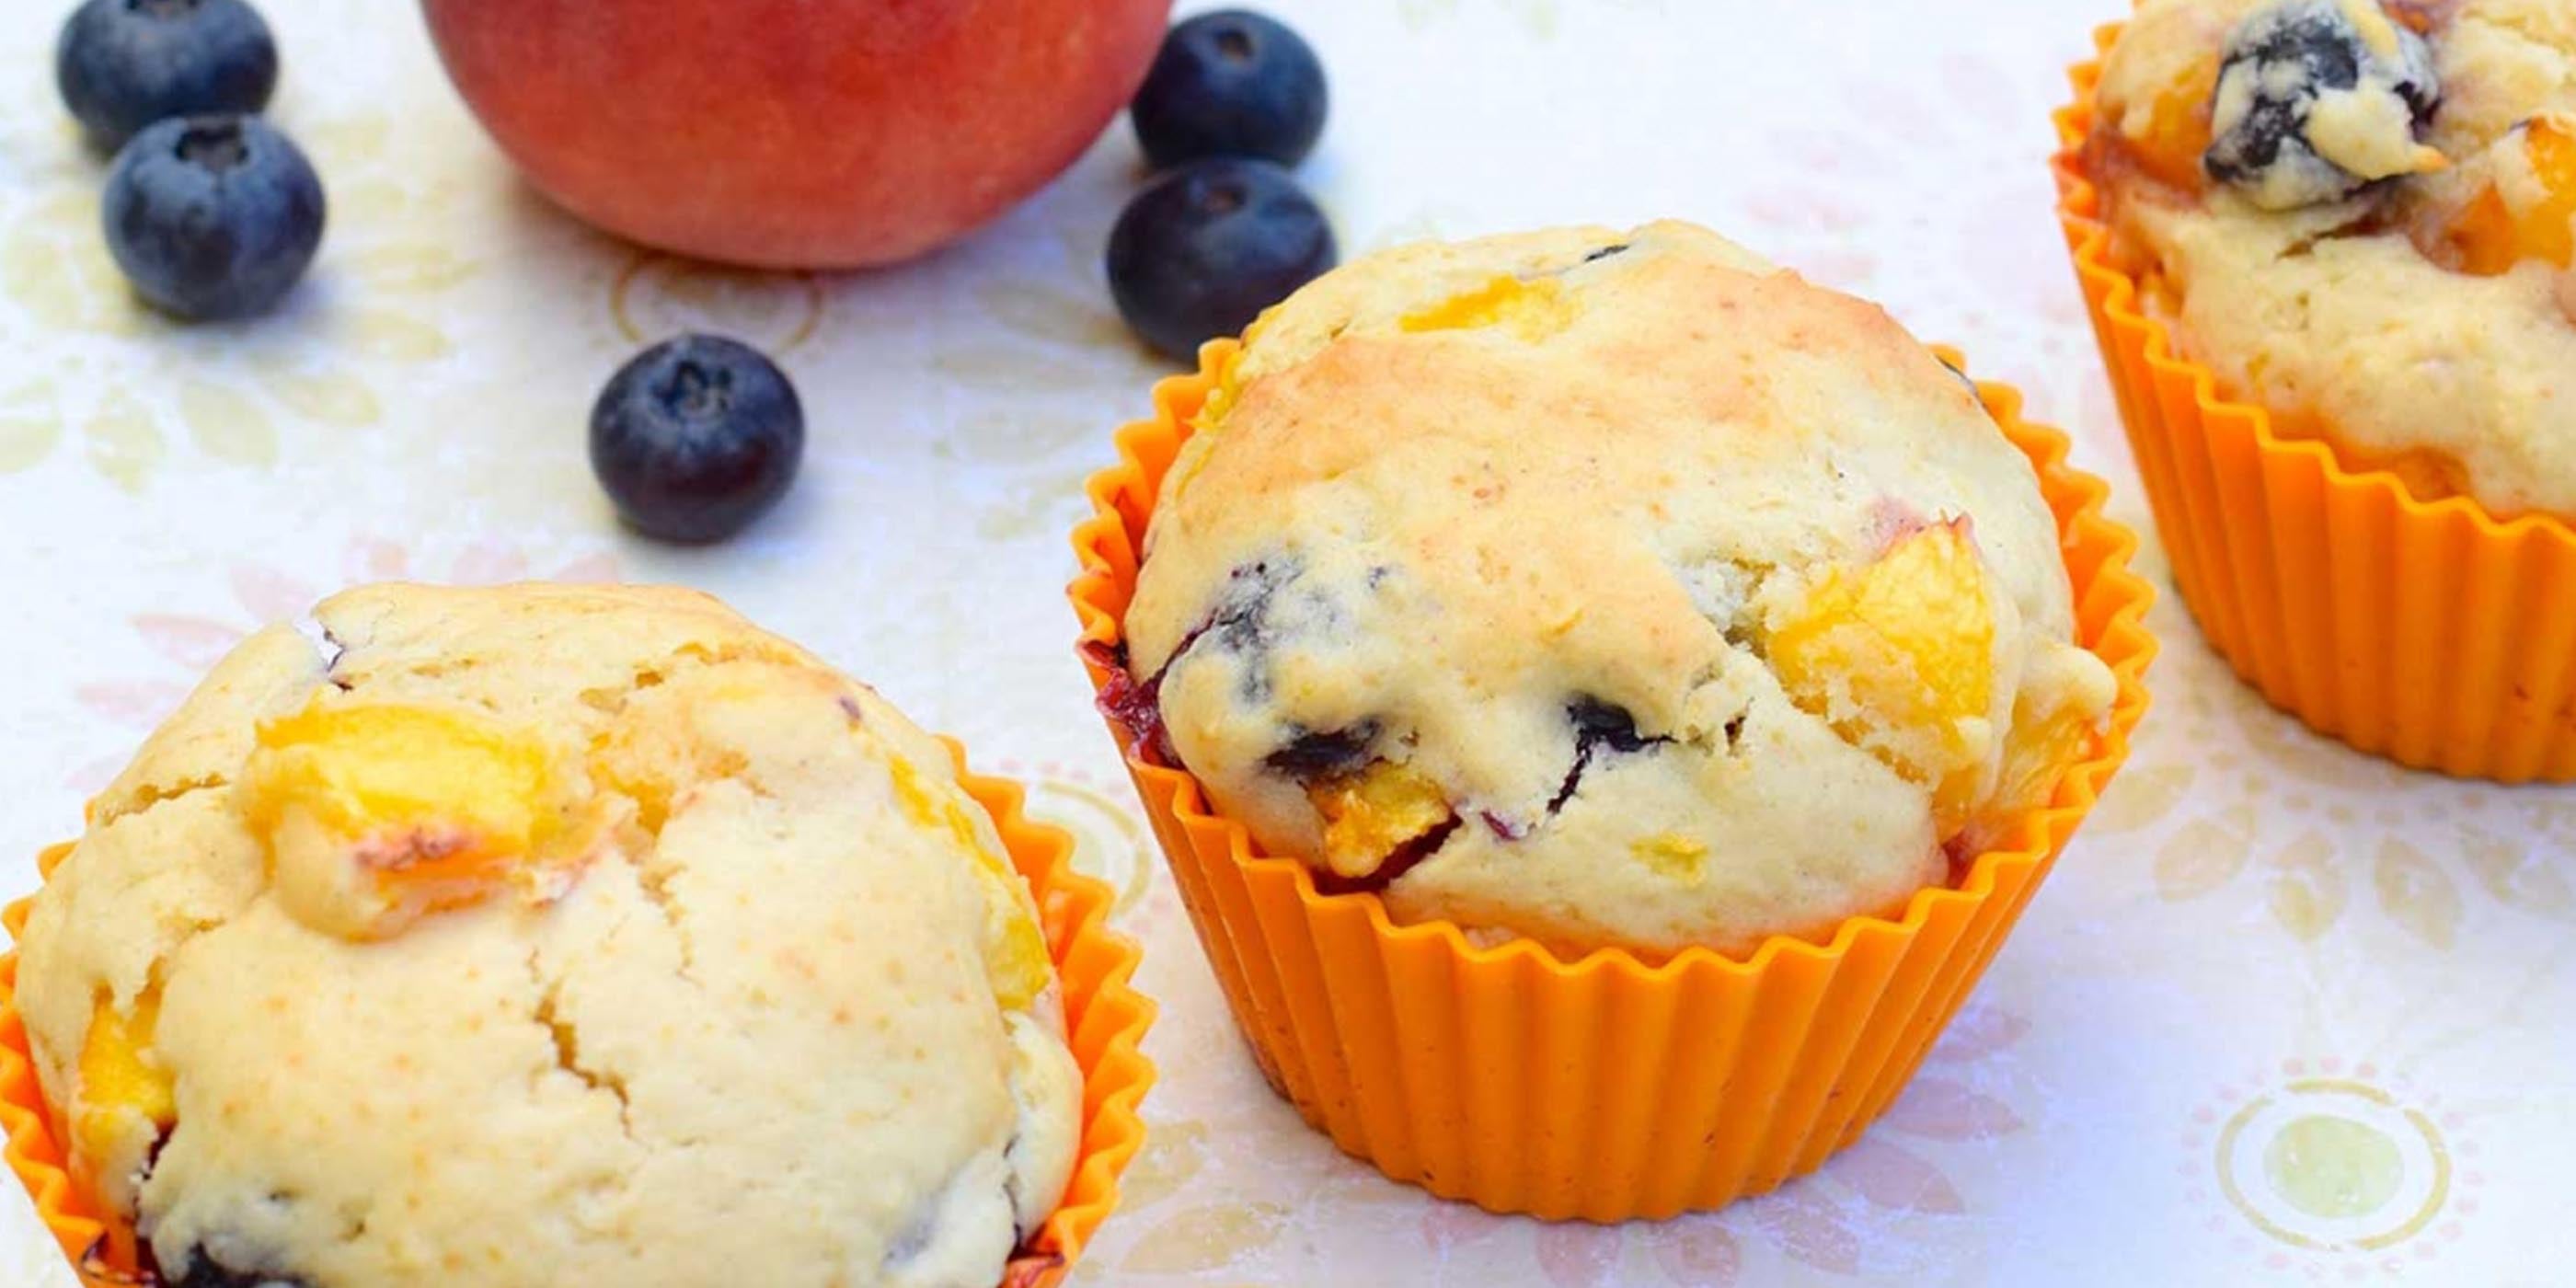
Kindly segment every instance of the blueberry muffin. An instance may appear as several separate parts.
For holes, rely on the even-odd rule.
[[[318,608],[319,642],[283,626],[258,633],[222,662],[93,807],[88,829],[35,901],[17,983],[39,1076],[80,1181],[106,1211],[133,1224],[165,1281],[201,1285],[853,1284],[993,1288],[1018,1242],[1053,1208],[1074,1159],[1081,1088],[1032,900],[939,744],[866,689],[696,593],[638,588],[380,586],[344,593]]]
[[[1385,252],[1325,275],[1264,316],[1228,363],[1161,488],[1125,628],[1127,682],[1107,699],[1152,751],[1184,765],[1267,852],[1305,859],[1327,889],[1378,890],[1399,920],[1454,922],[1487,939],[1526,936],[1569,954],[1607,945],[1654,953],[1700,944],[1737,952],[1772,934],[1820,934],[1848,916],[1892,910],[2049,793],[2062,769],[2090,746],[2115,689],[2105,665],[2077,646],[2056,526],[2029,464],[1985,414],[1969,385],[1874,306],[1813,286],[1700,228],[1665,222],[1627,233],[1584,227]]]
[[[2576,10],[2556,0],[2146,0],[2104,58],[2084,167],[2102,193],[2117,267],[2141,279],[2147,311],[2168,323],[2186,357],[2209,367],[2233,395],[2266,406],[2286,433],[2329,441],[2352,468],[2393,470],[2426,499],[2466,494],[2497,515],[2576,512],[2576,279],[2568,271],[2576,196]]]

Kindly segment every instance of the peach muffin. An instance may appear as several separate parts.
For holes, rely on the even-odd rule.
[[[1153,753],[1186,767],[1267,852],[1307,860],[1324,888],[1379,890],[1400,921],[1448,920],[1484,937],[1527,936],[1568,954],[1611,945],[1657,954],[1699,944],[1737,952],[1772,934],[1818,934],[1851,915],[1893,910],[2017,811],[2043,801],[2104,720],[2115,686],[2106,667],[2074,642],[2068,578],[2035,474],[1958,376],[1876,307],[1811,285],[1703,229],[1669,221],[1624,233],[1579,228],[1391,250],[1328,273],[1264,316],[1245,337],[1161,487],[1125,627],[1127,678],[1103,698]]]
[[[2102,192],[2117,265],[2142,280],[2145,309],[2170,325],[2185,356],[2210,368],[2234,395],[2266,406],[2289,434],[2327,439],[2352,467],[2393,469],[2426,499],[2466,494],[2494,513],[2576,515],[2576,283],[2570,274],[2571,214],[2576,214],[2576,7],[2548,0],[2145,0],[2103,60],[2084,166]]]
[[[1053,1208],[1074,1158],[1081,1090],[1032,900],[940,746],[873,693],[699,594],[640,588],[375,586],[321,604],[319,642],[283,625],[255,635],[223,661],[93,806],[88,829],[34,902],[17,987],[40,1080],[80,1182],[107,1213],[132,1224],[164,1281],[194,1285],[759,1283],[993,1288],[1018,1242]]]

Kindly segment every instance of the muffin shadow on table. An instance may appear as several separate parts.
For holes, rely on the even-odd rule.
[[[1105,929],[1108,889],[1070,872],[1070,838],[1023,818],[1016,786],[965,774],[961,757],[864,688],[693,591],[528,586],[473,591],[374,586],[333,597],[316,611],[331,648],[280,625],[227,657],[92,807],[86,836],[45,855],[46,885],[7,918],[18,949],[0,965],[0,1083],[12,1165],[89,1281],[377,1283],[435,1274],[505,1285],[639,1274],[689,1281],[833,1282],[852,1272],[889,1284],[1023,1287],[1057,1281],[1115,1199],[1116,1176],[1142,1140],[1135,1108],[1153,1074],[1135,1048],[1153,1009],[1127,987],[1136,949]]]
[[[2150,0],[2095,35],[2099,57],[2072,70],[2075,101],[2057,112],[2059,216],[2174,578],[2203,633],[2247,683],[2321,733],[2410,766],[2510,782],[2576,780],[2576,444],[2563,373],[2576,369],[2576,276],[2568,272],[2576,188],[2576,101],[2565,89],[2576,37],[2532,18],[2536,0],[2471,0],[2449,5],[2298,0]]]
[[[2124,570],[2132,539],[2098,515],[2102,486],[2065,468],[2063,438],[2019,421],[2010,391],[1973,386],[1874,307],[1811,286],[1702,230],[1669,222],[1623,234],[1592,228],[1399,249],[1329,273],[1156,391],[1156,417],[1119,431],[1122,463],[1091,482],[1098,514],[1076,532],[1085,659],[1215,971],[1268,1079],[1317,1127],[1394,1177],[1498,1210],[1613,1220],[1716,1206],[1815,1167],[1893,1099],[2120,758],[2143,705],[2145,587]]]

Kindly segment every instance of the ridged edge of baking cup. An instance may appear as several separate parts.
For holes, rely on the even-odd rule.
[[[2139,280],[2113,264],[2098,191],[2083,167],[2099,58],[2069,70],[2075,100],[2052,114],[2061,146],[2050,164],[2060,193],[2057,211],[2141,477],[2180,595],[2213,647],[2262,697],[2324,735],[2414,768],[2507,782],[2576,780],[2576,526],[2545,513],[2500,520],[2469,497],[2420,498],[2394,472],[2346,469],[2327,442],[2280,435],[2266,409],[2223,396],[2214,372],[2182,355],[2168,328],[2142,308]],[[2123,24],[2097,30],[2096,47],[2106,52]]]
[[[1119,1178],[1143,1145],[1146,1129],[1137,1109],[1157,1075],[1140,1045],[1158,1010],[1129,983],[1142,957],[1139,945],[1106,924],[1116,896],[1111,886],[1072,869],[1073,837],[1023,814],[1024,789],[1009,779],[972,774],[960,744],[943,737],[964,788],[990,815],[1015,867],[1030,884],[1062,986],[1069,1044],[1085,1077],[1081,1150],[1063,1200],[1005,1272],[1000,1288],[1054,1288],[1119,1200]],[[91,1288],[117,1288],[134,1283],[129,1252],[106,1253],[111,1230],[73,1186],[33,1069],[27,1034],[15,998],[19,940],[33,904],[33,897],[12,903],[0,916],[13,947],[0,956],[0,1132],[6,1132],[6,1163],[24,1185],[73,1268]],[[49,847],[39,858],[40,873],[48,878],[72,846]],[[131,1232],[117,1229],[116,1243],[125,1244]]]
[[[1885,1110],[1979,977],[2040,879],[2125,756],[2148,699],[2140,678],[2156,647],[2141,621],[2153,591],[2125,568],[2136,538],[2099,514],[2106,486],[2065,466],[2065,437],[2019,420],[2017,392],[1985,383],[1979,392],[2005,433],[2031,459],[2064,538],[2083,642],[2114,668],[2120,686],[2113,717],[2094,754],[2065,773],[2048,805],[2017,820],[2010,845],[1975,856],[1960,884],[1918,891],[1897,918],[1851,918],[1822,943],[1775,937],[1741,961],[1698,947],[1657,963],[1610,948],[1568,963],[1527,940],[1477,947],[1451,923],[1396,925],[1374,893],[1320,894],[1303,862],[1258,854],[1243,826],[1213,815],[1192,776],[1139,758],[1127,731],[1110,722],[1209,960],[1267,1078],[1320,1132],[1393,1178],[1496,1211],[1607,1222],[1717,1207],[1817,1167]],[[1157,490],[1233,342],[1203,347],[1198,372],[1158,383],[1152,416],[1117,431],[1118,463],[1088,481],[1096,512],[1073,535],[1083,571],[1070,587],[1094,687],[1106,684]]]

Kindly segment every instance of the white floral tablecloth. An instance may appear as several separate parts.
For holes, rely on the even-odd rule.
[[[965,243],[901,270],[835,278],[733,274],[634,251],[564,219],[512,178],[447,89],[414,12],[388,0],[267,0],[287,67],[275,114],[316,158],[333,205],[318,269],[283,317],[182,331],[129,302],[96,232],[100,163],[79,147],[50,87],[54,0],[14,0],[0,46],[0,654],[0,897],[34,887],[33,852],[78,827],[79,807],[206,665],[250,628],[353,580],[612,576],[699,584],[817,649],[1036,789],[1036,809],[1081,834],[1084,863],[1126,891],[1120,922],[1149,946],[1141,984],[1162,1001],[1152,1141],[1076,1279],[1083,1285],[1504,1285],[2564,1283],[2576,1276],[2567,1161],[2576,1148],[2576,791],[2499,789],[2409,774],[2318,741],[2238,686],[2167,597],[2154,709],[2134,759],[1910,1091],[1868,1137],[1813,1178],[1719,1214],[1627,1228],[1551,1227],[1434,1202],[1338,1155],[1268,1092],[1237,1041],[1088,699],[1062,594],[1081,483],[1163,368],[1126,341],[1100,281],[1099,250],[1139,164],[1123,123],[1045,194]],[[2116,480],[2115,516],[2146,521],[2051,216],[2046,113],[2114,0],[1991,0],[1926,7],[1871,0],[1274,0],[1321,48],[1333,79],[1333,123],[1308,173],[1353,252],[1420,235],[1678,215],[1712,224],[1824,281],[1873,296],[2074,431],[2079,462]],[[587,474],[582,424],[598,383],[640,342],[686,326],[735,332],[782,356],[810,409],[812,449],[790,501],[743,541],[708,551],[665,550],[621,535]],[[15,1189],[0,1191],[0,1282],[47,1288],[73,1283]]]

